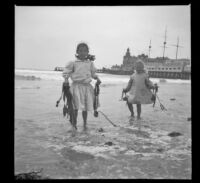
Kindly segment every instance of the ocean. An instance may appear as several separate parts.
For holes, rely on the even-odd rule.
[[[75,137],[71,136],[69,120],[62,114],[63,102],[56,108],[56,101],[60,98],[63,79],[62,72],[54,71],[43,71],[23,69],[15,69],[15,174],[29,172],[34,170],[43,169],[43,175],[48,176],[53,179],[106,178],[151,178],[172,179],[176,178],[181,179],[191,179],[191,89],[191,80],[181,80],[150,78],[152,82],[157,83],[159,87],[158,94],[161,103],[166,107],[167,111],[162,111],[158,100],[154,108],[150,105],[142,105],[142,121],[135,120],[131,125],[129,122],[129,112],[125,101],[120,101],[122,89],[126,86],[130,76],[113,75],[100,73],[98,74],[102,82],[100,86],[100,93],[99,97],[100,103],[99,111],[103,112],[112,122],[119,126],[115,128],[100,112],[97,118],[93,117],[93,112],[89,112],[88,117],[88,130],[86,133],[82,131],[83,122],[81,112],[79,112],[78,119],[78,131]],[[175,137],[170,137],[168,134],[172,132],[178,132],[182,135]],[[94,85],[95,81],[91,83]]]
[[[36,70],[20,69],[16,69],[15,72],[15,77],[17,78],[21,76],[24,76],[24,79],[31,79],[30,77],[32,76],[38,78],[42,80],[50,80],[59,81],[63,81],[62,72],[58,71],[44,71]],[[100,76],[103,83],[108,83],[113,84],[117,83],[118,84],[123,83],[127,83],[129,79],[130,76],[124,75],[114,75],[110,74],[98,73],[99,77]],[[172,79],[164,79],[166,83],[180,83],[191,84],[191,80]],[[161,83],[163,79],[156,78],[151,78],[151,80],[155,83],[159,83],[161,80]],[[28,78],[25,78],[26,77]]]

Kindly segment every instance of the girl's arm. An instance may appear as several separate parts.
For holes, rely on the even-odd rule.
[[[74,63],[73,62],[69,62],[66,66],[62,74],[62,75],[65,80],[65,82],[68,82],[68,78],[70,77],[74,70]]]
[[[123,89],[124,92],[128,92],[131,88],[133,80],[131,76],[130,78],[127,86],[125,89]]]
[[[97,70],[92,61],[91,64],[91,77],[99,82],[100,85],[101,81],[96,73],[96,69]]]
[[[149,80],[149,77],[147,73],[146,76],[145,83],[147,87],[147,88],[152,89],[156,88],[155,87],[152,81]]]

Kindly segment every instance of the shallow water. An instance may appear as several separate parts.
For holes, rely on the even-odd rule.
[[[167,108],[167,111],[161,111],[158,100],[154,108],[150,105],[146,105],[142,106],[142,120],[129,122],[129,112],[125,103],[120,101],[122,88],[126,86],[126,83],[104,83],[100,89],[100,106],[99,110],[105,113],[118,127],[112,126],[100,113],[98,118],[93,117],[92,111],[88,115],[88,132],[83,132],[82,127],[83,123],[80,111],[78,118],[78,131],[73,137],[70,128],[69,122],[62,115],[62,109],[63,103],[61,102],[58,108],[54,107],[61,93],[61,87],[62,81],[56,80],[15,80],[15,173],[27,172],[43,168],[43,175],[48,176],[53,179],[106,178],[133,178],[142,179],[146,178],[161,179],[191,179],[191,121],[187,121],[187,117],[191,117],[191,88],[190,84],[172,83],[160,83],[158,95],[162,104]],[[183,135],[176,137],[171,137],[167,135],[174,131],[180,132]],[[98,132],[101,127],[104,132]],[[169,98],[176,98],[173,101]]]

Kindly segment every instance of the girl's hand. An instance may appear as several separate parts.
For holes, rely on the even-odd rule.
[[[155,82],[154,87],[155,91],[156,90],[157,93],[158,91],[158,86]]]
[[[101,80],[98,78],[97,79],[97,84],[100,85],[101,84]]]
[[[65,78],[64,84],[65,83],[69,83],[68,79]]]
[[[123,87],[123,92],[126,93],[128,91],[124,88]]]

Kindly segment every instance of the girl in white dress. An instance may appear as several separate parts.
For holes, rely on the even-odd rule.
[[[144,63],[140,60],[138,60],[135,65],[136,73],[132,74],[130,77],[130,79],[126,88],[122,90],[126,93],[126,95],[128,107],[131,113],[131,117],[133,120],[134,116],[133,105],[131,104],[136,104],[137,108],[137,119],[141,119],[141,104],[149,104],[153,103],[153,94],[150,89],[155,89],[156,86],[150,81],[147,73],[145,72],[144,67]]]
[[[92,111],[93,109],[94,95],[94,90],[92,85],[90,84],[92,80],[92,78],[96,80],[100,84],[101,82],[99,78],[96,73],[96,69],[93,62],[94,58],[89,55],[89,48],[87,44],[85,43],[81,43],[77,45],[76,53],[75,57],[78,58],[74,61],[69,62],[66,66],[63,72],[63,76],[65,80],[65,82],[68,82],[68,78],[71,78],[72,82],[70,89],[71,92],[73,97],[73,102],[75,110],[75,115],[77,120],[78,110],[82,110],[82,115],[84,124],[83,126],[85,131],[87,128],[87,111]]]

